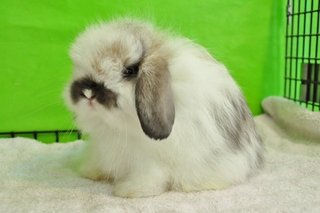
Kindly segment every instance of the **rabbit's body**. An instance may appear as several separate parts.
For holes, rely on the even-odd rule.
[[[71,52],[76,69],[74,80],[83,78],[88,75],[96,81],[101,82],[114,94],[115,104],[101,104],[68,98],[70,107],[76,114],[77,123],[83,131],[89,134],[90,140],[85,151],[81,172],[85,176],[93,179],[106,178],[114,181],[114,193],[119,196],[132,197],[155,195],[170,189],[181,191],[195,191],[224,188],[230,185],[243,181],[259,167],[262,161],[263,146],[256,132],[252,117],[238,87],[224,66],[213,59],[204,49],[188,40],[176,37],[172,38],[158,32],[147,24],[126,20],[91,28],[79,37]],[[124,81],[116,73],[123,69],[125,62],[113,59],[108,63],[109,53],[104,53],[105,49],[111,49],[103,44],[119,41],[133,51],[117,50],[126,52],[126,60],[133,61],[140,60],[138,80],[131,82]],[[161,93],[149,94],[155,88],[160,88]],[[142,61],[136,54],[142,52]],[[143,41],[142,47],[135,43]],[[141,83],[140,78],[149,79]],[[152,112],[148,115],[149,105]],[[145,103],[148,98],[153,101]],[[153,139],[163,139],[157,142]],[[154,83],[158,87],[151,87]]]

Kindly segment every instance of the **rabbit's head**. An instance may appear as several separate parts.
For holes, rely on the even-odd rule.
[[[136,21],[123,20],[106,24],[96,25],[89,28],[78,37],[72,47],[70,53],[73,64],[73,78],[67,88],[67,100],[68,104],[77,117],[96,119],[102,119],[110,125],[119,125],[115,122],[131,122],[131,120],[137,120],[136,125],[149,137],[155,139],[162,139],[166,138],[170,135],[174,121],[175,111],[171,86],[171,81],[167,58],[170,55],[164,50],[163,46],[165,38],[150,25]]]

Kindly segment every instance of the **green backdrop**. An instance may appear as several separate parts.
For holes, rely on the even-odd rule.
[[[168,27],[179,33],[188,37],[206,47],[216,58],[224,63],[229,69],[242,88],[252,110],[256,114],[261,113],[260,102],[266,96],[270,95],[281,94],[283,65],[284,29],[285,14],[284,0],[153,0],[92,0],[88,1],[66,0],[28,0],[24,1],[14,0],[0,0],[0,66],[1,70],[0,83],[0,131],[23,130],[69,129],[73,127],[72,116],[65,108],[61,95],[63,88],[71,73],[71,64],[68,55],[68,50],[74,38],[88,24],[114,17],[129,15],[150,19],[163,27]]]

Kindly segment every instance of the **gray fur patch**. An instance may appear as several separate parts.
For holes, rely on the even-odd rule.
[[[250,163],[250,167],[254,170],[262,166],[263,164],[263,157],[264,149],[262,141],[259,135],[256,130],[254,121],[251,113],[243,96],[240,92],[237,94],[231,94],[230,92],[226,92],[225,95],[227,98],[226,102],[218,108],[213,107],[212,114],[213,112],[213,117],[218,125],[218,129],[232,150],[236,152],[246,149],[244,148],[250,146],[250,149],[254,149],[254,156],[250,156],[250,153],[246,153]]]
[[[212,107],[212,113],[214,118],[218,126],[219,131],[221,132],[223,136],[233,149],[240,149],[244,141],[250,143],[250,137],[251,131],[255,131],[253,120],[250,112],[243,96],[238,94],[231,94],[228,92],[226,92],[227,102],[226,100],[225,104],[219,107]]]

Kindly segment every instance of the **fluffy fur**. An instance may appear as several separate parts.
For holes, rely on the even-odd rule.
[[[224,66],[211,57],[205,49],[189,40],[160,31],[148,23],[136,20],[122,19],[91,26],[78,36],[71,50],[71,56],[74,66],[73,77],[66,91],[66,100],[70,109],[76,114],[76,122],[83,132],[87,133],[90,138],[84,153],[80,171],[83,176],[93,179],[107,179],[114,183],[113,193],[118,196],[127,197],[136,197],[157,195],[168,190],[176,190],[185,192],[215,189],[221,189],[243,181],[261,165],[263,148],[260,138],[257,134],[251,114],[238,87]],[[115,94],[116,100],[114,107],[107,107],[94,99],[89,99],[87,89],[84,97],[77,101],[72,100],[70,90],[72,83],[86,77],[102,84],[110,91]],[[136,77],[129,80],[123,77],[123,70],[135,63],[139,63],[139,71]]]

